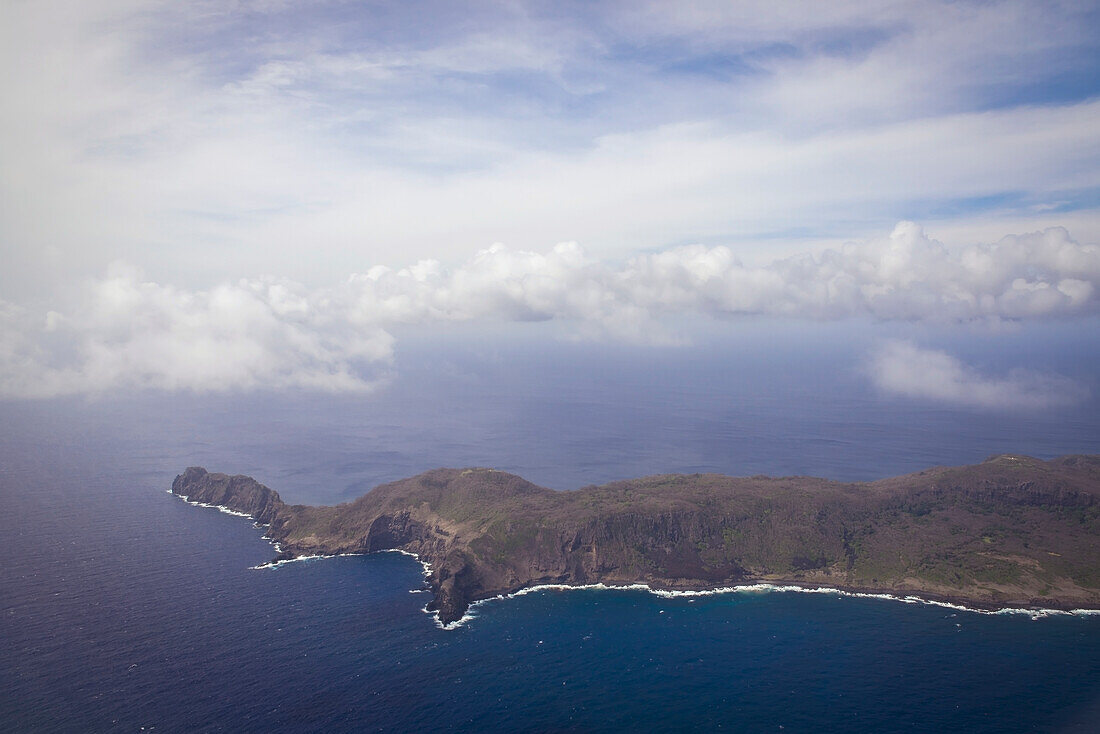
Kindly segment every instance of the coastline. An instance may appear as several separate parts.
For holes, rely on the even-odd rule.
[[[438,469],[379,487],[350,504],[333,507],[286,506],[277,493],[247,476],[214,474],[195,466],[176,477],[170,492],[189,504],[251,519],[275,549],[275,558],[251,568],[272,569],[294,562],[393,551],[416,558],[433,599],[424,608],[442,629],[455,629],[472,620],[483,603],[542,590],[602,589],[644,590],[667,599],[739,593],[797,592],[889,600],[983,614],[1020,614],[1033,618],[1100,613],[1100,595],[1082,582],[1100,563],[1088,521],[1100,506],[1100,457],[1072,456],[1046,462],[1001,454],[971,467],[943,468],[867,483],[846,485],[815,478],[726,477],[719,475],[658,475],[563,493],[536,486],[518,476],[487,470]],[[899,566],[895,556],[921,559],[941,575],[927,578],[907,560]],[[884,565],[888,573],[850,573],[864,559]],[[998,506],[1004,529],[987,519]],[[955,584],[942,583],[943,574],[954,571]],[[834,573],[846,561],[848,573]]]
[[[1024,615],[1035,621],[1054,616],[1100,616],[1100,608],[1088,608],[1002,607],[977,605],[967,599],[924,596],[914,593],[904,594],[830,586],[803,584],[793,581],[770,581],[720,587],[689,590],[654,587],[646,583],[614,584],[597,583],[576,585],[554,583],[550,584],[539,584],[472,601],[467,612],[458,620],[445,625],[437,619],[437,627],[448,630],[457,629],[479,616],[472,610],[483,605],[543,591],[568,591],[589,590],[612,591],[643,591],[665,599],[706,597],[733,594],[788,593],[822,594],[849,598],[872,599],[930,606],[989,616]]]
[[[432,616],[437,627],[449,631],[461,628],[479,616],[474,610],[488,604],[543,591],[605,590],[610,591],[644,591],[662,598],[693,598],[732,594],[767,593],[808,593],[926,605],[984,615],[1026,615],[1034,621],[1055,616],[1100,616],[1100,608],[1066,608],[981,605],[965,598],[931,594],[923,595],[919,592],[897,593],[858,587],[834,586],[779,579],[730,586],[690,589],[663,588],[642,582],[616,584],[596,583],[575,585],[558,583],[537,584],[472,600],[460,619],[444,623],[438,610],[430,610],[425,606],[422,611]],[[431,573],[431,564],[415,553],[399,548],[364,553],[312,554],[274,560],[254,566],[249,570],[266,570],[297,562],[340,557],[373,555],[379,553],[397,553],[411,557],[419,563],[426,582]],[[250,515],[213,504],[194,501],[168,489],[168,493],[193,506],[214,509],[232,516],[253,519]],[[283,552],[279,543],[264,534],[263,539],[268,541],[279,554]],[[254,527],[265,528],[269,525],[253,521]]]

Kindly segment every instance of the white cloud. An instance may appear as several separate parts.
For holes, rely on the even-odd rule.
[[[839,2],[807,9],[771,3],[601,4],[560,10],[521,3],[393,7],[376,19],[370,5],[336,8],[329,4],[101,2],[0,3],[0,61],[13,70],[2,82],[0,169],[0,293],[21,301],[47,289],[60,292],[119,258],[138,264],[155,279],[199,288],[242,272],[290,273],[317,286],[369,262],[399,266],[421,256],[454,265],[475,246],[500,240],[525,249],[575,237],[601,259],[688,242],[727,242],[775,257],[777,237],[864,236],[901,218],[936,215],[957,221],[1013,215],[1029,229],[1055,221],[1029,207],[1077,208],[1077,236],[1100,237],[1100,219],[1088,193],[1100,185],[1100,105],[1087,81],[1095,32],[1079,3]],[[1065,99],[1033,98],[1051,76]],[[748,73],[724,74],[725,62],[750,66]]]
[[[616,324],[648,323],[670,313],[696,313],[709,315],[766,314],[825,320],[867,315],[884,320],[968,321],[1070,316],[1095,312],[1100,304],[1100,247],[1077,244],[1063,228],[1006,237],[996,243],[952,248],[928,237],[919,226],[903,221],[886,237],[823,252],[782,259],[757,267],[743,265],[728,247],[689,246],[633,257],[620,266],[592,260],[575,244],[560,244],[547,254],[513,252],[499,245],[480,252],[472,260],[449,272],[433,260],[402,270],[379,268],[352,277],[334,297],[347,300],[349,312],[358,323],[419,322],[493,317],[511,320],[565,319],[604,325],[616,335]]]
[[[883,392],[907,397],[967,406],[1001,410],[1040,409],[1075,404],[1088,398],[1087,389],[1066,377],[1015,369],[1002,376],[984,375],[943,351],[923,349],[907,341],[890,341],[881,346],[872,356],[867,371],[873,382]]]
[[[192,391],[303,388],[337,391],[369,389],[393,357],[393,340],[387,330],[399,324],[432,324],[462,321],[561,321],[578,336],[674,345],[685,340],[667,326],[669,316],[725,317],[763,315],[822,320],[857,317],[934,322],[1070,318],[1100,311],[1100,247],[1077,244],[1063,228],[1006,237],[996,243],[951,247],[926,236],[919,226],[903,221],[889,236],[756,266],[743,265],[728,247],[691,246],[638,255],[620,264],[591,258],[575,243],[561,243],[545,253],[510,250],[499,245],[483,250],[455,269],[427,259],[400,270],[378,265],[328,288],[312,289],[284,278],[247,279],[194,291],[144,280],[137,270],[118,264],[88,287],[79,303],[65,311],[55,307],[37,318],[9,303],[0,306],[0,396],[35,396],[101,392],[123,387]],[[1021,379],[1013,378],[998,389],[1023,391]],[[964,385],[965,371],[946,383]]]
[[[0,396],[47,397],[69,394],[96,394],[122,388],[216,392],[237,390],[302,388],[338,392],[366,391],[372,388],[392,356],[392,337],[380,328],[348,328],[347,323],[318,312],[296,284],[270,279],[223,284],[208,291],[190,292],[141,280],[138,271],[120,265],[90,287],[81,310],[65,317],[51,310],[39,326],[21,309],[0,302]]]

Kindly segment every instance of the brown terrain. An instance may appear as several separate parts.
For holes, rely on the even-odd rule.
[[[705,589],[759,581],[918,596],[982,607],[1100,608],[1100,456],[1068,456],[1046,462],[1020,455],[1000,455],[973,466],[938,468],[867,483],[844,483],[809,477],[732,477],[711,474],[660,475],[561,492],[537,486],[517,476],[490,469],[440,469],[378,487],[353,502],[329,507],[286,505],[274,491],[246,476],[227,476],[192,467],[176,478],[171,491],[187,499],[222,506],[269,525],[268,537],[281,544],[280,560],[309,555],[404,550],[430,564],[431,605],[444,624],[461,618],[471,602],[539,584],[640,583],[663,589]]]

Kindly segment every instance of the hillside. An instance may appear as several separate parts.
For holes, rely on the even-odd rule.
[[[933,469],[868,483],[843,483],[809,477],[734,477],[710,474],[652,476],[563,492],[542,488],[514,475],[490,469],[440,469],[377,487],[354,502],[331,507],[287,506],[274,491],[248,477],[217,474],[193,466],[176,478],[171,491],[189,500],[220,505],[270,525],[269,536],[282,546],[280,558],[397,549],[414,553],[431,566],[432,608],[444,624],[459,619],[472,601],[542,583],[646,583],[656,588],[697,589],[763,581],[918,595],[986,607],[1100,607],[1100,456],[1069,456],[1049,461],[1003,454],[973,466]]]

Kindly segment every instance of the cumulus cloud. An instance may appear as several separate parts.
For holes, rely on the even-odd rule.
[[[26,396],[100,392],[124,386],[170,390],[206,390],[306,388],[336,391],[369,389],[393,357],[393,338],[387,330],[396,325],[475,321],[561,321],[578,336],[675,345],[684,339],[664,325],[672,315],[727,317],[765,315],[821,320],[856,317],[934,322],[1019,320],[1095,314],[1100,304],[1100,248],[1075,242],[1063,228],[1010,236],[995,243],[950,247],[928,237],[919,226],[903,221],[889,236],[756,266],[744,265],[728,247],[689,246],[639,255],[619,264],[590,258],[577,243],[561,243],[545,253],[514,251],[496,244],[454,268],[426,259],[404,268],[372,267],[330,288],[311,289],[288,279],[265,278],[225,283],[208,290],[191,291],[144,280],[138,271],[120,264],[89,286],[79,308],[34,317],[11,303],[0,308],[0,394]],[[1011,393],[1025,402],[1051,388],[1018,376],[996,383],[983,383],[960,367],[953,373],[939,362],[935,384],[972,395]],[[878,359],[884,388],[903,392],[904,375],[888,367],[898,361],[899,346]],[[935,395],[930,386],[917,386],[915,394]],[[975,383],[994,387],[971,390]]]
[[[918,225],[903,221],[886,237],[823,252],[781,259],[762,266],[745,266],[728,247],[689,246],[637,256],[619,265],[591,260],[576,243],[559,244],[548,254],[513,252],[499,245],[480,252],[471,260],[450,272],[431,260],[400,270],[379,267],[351,277],[338,294],[357,323],[456,320],[491,317],[513,320],[568,319],[604,326],[615,337],[652,334],[653,321],[672,313],[700,313],[710,315],[762,314],[824,319],[869,316],[885,320],[971,321],[1070,316],[1097,311],[1100,282],[1100,248],[1076,243],[1063,228],[1006,237],[997,243],[951,248],[928,237]]]
[[[1013,369],[1003,376],[984,375],[943,351],[921,348],[908,341],[890,341],[881,346],[873,355],[867,371],[875,385],[884,392],[912,398],[930,400],[958,405],[1003,410],[1026,409],[1040,409],[1073,404],[1088,398],[1087,389],[1065,377],[1018,369]]]
[[[349,328],[346,322],[319,311],[294,283],[270,279],[241,281],[194,293],[142,280],[137,270],[116,264],[106,277],[90,286],[82,309],[68,316],[50,311],[39,325],[23,310],[0,302],[0,396],[45,397],[77,393],[94,394],[121,388],[204,391],[301,388],[341,392],[370,390],[391,358],[393,338],[381,328]]]

